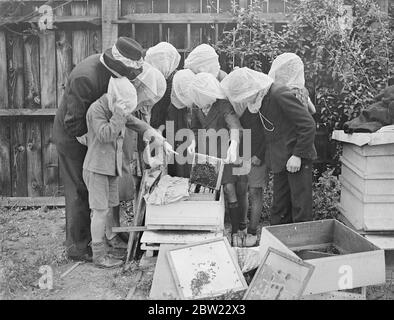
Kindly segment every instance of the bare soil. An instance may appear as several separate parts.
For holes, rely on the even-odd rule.
[[[135,288],[128,299],[148,299],[154,270],[154,263],[145,263],[133,262],[123,268],[112,270],[106,270],[97,268],[90,263],[81,264],[74,270],[63,278],[60,277],[64,272],[74,265],[75,261],[69,261],[65,254],[63,243],[65,239],[65,218],[64,209],[53,209],[41,208],[25,210],[20,208],[6,209],[0,207],[0,300],[14,299],[29,300],[120,300],[126,298],[131,288]],[[368,299],[379,299],[389,300],[394,299],[394,284],[390,273],[386,285],[368,288]],[[41,276],[39,268],[46,265],[51,266],[53,271],[53,290],[39,289],[38,282]],[[123,220],[129,219],[127,208],[123,208]]]

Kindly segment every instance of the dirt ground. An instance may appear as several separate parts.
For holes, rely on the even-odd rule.
[[[0,207],[0,300],[8,299],[35,300],[100,300],[104,299],[111,300],[121,300],[126,298],[129,292],[130,288],[134,288],[132,294],[128,298],[133,299],[148,299],[154,268],[154,263],[146,263],[141,265],[136,261],[121,269],[109,270],[98,269],[90,263],[81,264],[69,274],[61,278],[62,274],[76,263],[68,260],[65,255],[63,243],[65,239],[65,218],[64,209],[54,209],[50,210],[43,208],[24,210],[20,208],[6,209]],[[393,280],[388,279],[386,285],[368,288],[368,299],[394,299],[394,287]],[[39,271],[40,267],[50,265],[53,271],[53,290],[39,289],[38,282],[41,276]]]

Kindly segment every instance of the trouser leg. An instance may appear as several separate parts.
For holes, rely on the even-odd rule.
[[[287,173],[286,171],[274,174],[273,183],[273,203],[271,211],[271,225],[276,225],[281,224],[292,223],[291,206],[291,196]]]
[[[254,235],[256,235],[257,231],[258,224],[259,224],[262,212],[263,204],[263,188],[256,188],[254,187],[249,189],[250,195],[251,207],[251,211],[248,229],[248,233]]]
[[[228,183],[224,185],[224,191],[229,210],[232,229],[232,234],[238,232],[239,228],[239,208],[237,199],[236,190],[235,184],[231,183]]]
[[[247,221],[248,205],[249,205],[248,200],[248,183],[246,182],[237,182],[236,186],[236,190],[238,202],[239,210],[239,229],[242,230],[246,229],[247,225]]]
[[[64,183],[64,190],[66,206],[66,240],[67,252],[69,256],[75,256],[87,253],[88,251],[88,245],[91,240],[90,223],[90,213],[88,197],[88,192],[82,177],[82,168],[85,155],[84,153],[79,159],[72,159],[59,152],[59,161],[62,172]]]
[[[313,163],[309,162],[302,165],[300,170],[296,173],[288,173],[288,179],[291,192],[292,212],[292,219],[294,223],[299,222],[310,221],[313,219],[312,212],[312,202],[313,204],[312,195],[312,164]]]
[[[112,232],[112,227],[120,227],[120,206],[116,206],[109,209],[109,213],[106,218],[106,226],[105,230],[106,238],[109,240],[113,239],[116,235],[117,234]]]

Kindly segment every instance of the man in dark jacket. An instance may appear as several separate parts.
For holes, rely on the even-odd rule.
[[[316,129],[314,119],[292,92],[286,87],[273,84],[268,93],[264,98],[259,112],[263,123],[267,146],[266,155],[266,161],[274,174],[273,189],[273,205],[271,215],[271,225],[308,221],[312,219],[312,160],[316,158],[316,151],[314,145],[314,141]]]
[[[116,77],[126,76],[131,81],[142,72],[142,47],[132,39],[121,37],[112,48],[108,49],[101,55],[93,55],[80,62],[73,70],[68,79],[65,91],[54,121],[54,136],[59,156],[60,166],[64,180],[66,205],[66,244],[68,257],[75,260],[91,260],[91,251],[88,245],[91,240],[90,229],[90,213],[88,199],[88,193],[82,177],[82,166],[87,151],[86,147],[78,142],[76,138],[82,136],[87,132],[86,113],[91,104],[101,97],[107,90],[108,84],[111,76]],[[130,117],[126,126],[131,129],[143,132],[147,127],[135,117]]]

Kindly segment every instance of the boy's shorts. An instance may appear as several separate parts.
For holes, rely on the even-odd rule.
[[[120,205],[119,204],[118,176],[111,176],[103,175],[83,169],[83,178],[88,190],[89,196],[89,205],[90,209],[103,210]]]
[[[267,184],[268,178],[268,172],[267,165],[265,164],[260,165],[262,166],[251,166],[251,169],[248,175],[248,184],[250,188],[265,188]]]

